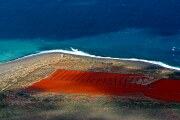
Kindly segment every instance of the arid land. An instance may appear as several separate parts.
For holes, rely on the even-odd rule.
[[[101,59],[86,57],[56,53],[50,54],[44,54],[26,58],[14,61],[0,65],[0,119],[24,119],[35,119],[33,120],[46,119],[50,120],[59,119],[100,119],[104,120],[110,119],[114,120],[118,119],[125,120],[162,120],[160,119],[169,120],[180,120],[180,103],[174,103],[163,101],[156,100],[149,98],[142,97],[141,95],[137,96],[131,96],[127,97],[119,96],[96,95],[78,94],[69,94],[41,92],[27,92],[25,89],[29,86],[52,74],[56,69],[71,70],[91,71],[96,72],[106,72],[128,74],[144,74],[152,77],[149,83],[153,82],[161,78],[169,78],[180,79],[180,72],[155,65],[147,63],[141,62],[126,61],[106,59]]]

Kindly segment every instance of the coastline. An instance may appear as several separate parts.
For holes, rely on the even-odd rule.
[[[163,67],[159,65],[154,64],[142,61],[137,61],[133,59],[132,60],[124,59],[123,60],[114,58],[114,59],[95,56],[92,56],[80,51],[69,52],[69,51],[64,52],[59,50],[57,51],[53,51],[39,52],[41,53],[31,55],[11,61],[6,63],[0,64],[0,81],[2,84],[1,90],[7,89],[8,88],[22,79],[32,73],[36,74],[38,77],[33,81],[35,82],[48,76],[58,69],[78,70],[87,71],[94,71],[118,73],[125,73],[130,74],[128,73],[137,74],[144,74],[152,76],[157,78],[161,78],[165,77],[166,78],[170,76],[175,77],[180,77],[173,74],[179,71]],[[38,70],[38,72],[43,72],[44,68],[46,73],[39,75],[36,70]],[[7,81],[8,79],[9,83]],[[32,83],[34,82],[29,82]],[[8,84],[11,83],[13,84]],[[27,85],[22,85],[25,86]]]
[[[153,110],[154,113],[160,113],[164,111],[168,109],[170,116],[172,111],[177,117],[179,114],[179,103],[166,103],[164,106],[164,101],[160,101],[141,95],[142,94],[136,95],[125,96],[99,95],[77,94],[52,93],[50,92],[34,92],[30,93],[26,91],[26,87],[27,88],[35,83],[39,82],[53,74],[56,70],[60,69],[65,70],[77,70],[82,71],[103,72],[115,73],[130,74],[140,74],[147,75],[154,78],[145,83],[151,83],[156,81],[160,78],[176,78],[180,79],[180,75],[175,75],[176,70],[169,69],[156,65],[148,63],[135,61],[115,60],[110,59],[94,58],[90,57],[58,53],[44,53],[37,55],[28,57],[0,65],[0,93],[2,101],[3,108],[2,109],[6,114],[2,114],[1,118],[8,118],[11,113],[18,118],[32,118],[32,116],[38,116],[37,119],[39,119],[41,115],[45,117],[48,113],[50,116],[52,112],[60,113],[67,110],[67,115],[72,114],[71,110],[77,112],[81,111],[84,115],[84,107],[90,110],[98,109],[102,113],[107,112],[106,109],[112,110],[117,112],[119,111],[130,110],[134,111],[130,114],[136,115],[137,108],[141,114],[148,114]],[[79,109],[73,106],[81,106],[83,109]],[[140,117],[133,117],[133,119],[138,120]],[[15,110],[11,108],[15,106]],[[124,113],[119,115],[121,116],[125,114]],[[68,106],[64,108],[64,106]],[[174,113],[174,109],[176,110]]]
[[[114,60],[125,61],[130,61],[139,62],[148,63],[159,66],[169,69],[175,70],[176,71],[180,71],[180,67],[177,67],[169,65],[165,63],[159,61],[147,60],[143,59],[131,58],[120,58],[106,57],[98,56],[89,54],[82,51],[80,51],[77,49],[71,48],[72,51],[57,49],[59,50],[51,50],[43,51],[33,54],[32,54],[22,57],[12,60],[11,60],[7,62],[0,63],[0,66],[4,64],[13,63],[20,60],[27,59],[33,57],[34,57],[45,54],[64,54],[76,56],[87,57],[98,59]]]

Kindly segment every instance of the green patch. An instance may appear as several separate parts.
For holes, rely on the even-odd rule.
[[[0,108],[0,119],[6,118],[10,118],[15,116],[19,116],[25,114],[29,113],[28,112],[28,111],[18,106],[7,106],[9,107]]]

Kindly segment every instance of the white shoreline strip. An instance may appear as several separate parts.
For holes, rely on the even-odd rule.
[[[157,61],[153,61],[141,59],[133,58],[117,58],[107,57],[97,56],[86,53],[82,51],[80,51],[77,49],[71,48],[72,51],[64,50],[60,49],[56,50],[52,50],[44,51],[38,53],[25,56],[21,58],[18,58],[18,59],[3,63],[0,63],[0,65],[3,64],[9,63],[12,62],[23,59],[30,57],[31,57],[43,54],[54,53],[63,53],[73,55],[83,56],[87,57],[96,58],[107,59],[118,60],[131,61],[135,61],[149,63],[161,66],[167,68],[180,71],[180,68],[178,67],[174,67],[169,65],[162,62]]]

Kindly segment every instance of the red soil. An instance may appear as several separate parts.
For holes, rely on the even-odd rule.
[[[94,94],[98,95],[101,94],[116,95],[120,96],[133,94],[144,93],[144,95],[157,99],[179,102],[180,102],[180,81],[176,80],[168,80],[162,79],[147,86],[141,85],[142,82],[149,79],[149,77],[144,75],[134,74],[117,74],[98,72],[84,72],[80,71],[62,70],[58,70],[55,72],[49,77],[38,82],[27,88],[29,90],[45,92],[54,92],[70,94],[78,93],[79,94]]]
[[[157,99],[169,101],[180,102],[180,80],[166,79],[162,79],[160,80],[155,82],[149,85],[149,88],[144,91],[144,95]]]

